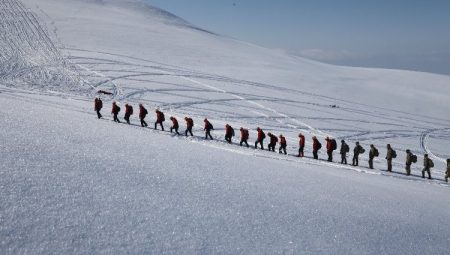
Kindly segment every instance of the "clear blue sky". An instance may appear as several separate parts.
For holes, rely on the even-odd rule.
[[[349,65],[408,69],[450,74],[450,0],[233,0],[145,0],[150,4],[171,12],[198,26],[214,32],[272,48],[282,48],[289,52],[330,63]]]

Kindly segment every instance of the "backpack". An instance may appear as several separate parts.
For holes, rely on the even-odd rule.
[[[161,112],[161,120],[164,121],[165,121],[165,117],[163,112]]]
[[[265,139],[266,137],[266,136],[264,132],[262,132],[262,139]]]
[[[133,115],[133,107],[131,106],[129,106],[130,111],[130,115]]]
[[[396,158],[397,156],[397,155],[396,151],[392,149],[392,158]]]
[[[332,139],[331,141],[332,145],[332,149],[335,150],[337,149],[337,144],[335,139]]]
[[[374,156],[377,157],[379,156],[379,152],[378,149],[375,148],[374,151]]]
[[[121,109],[118,105],[117,108],[117,112],[120,112]]]
[[[428,163],[430,168],[433,168],[434,166],[434,162],[430,159],[428,159]]]
[[[209,121],[208,123],[209,129],[214,130],[213,126]]]
[[[318,145],[318,149],[319,151],[322,147],[322,144],[318,141],[317,140]]]
[[[231,127],[230,126],[232,135],[234,138],[235,134],[234,129]]]
[[[417,163],[417,156],[413,154],[411,157],[411,162],[413,163]]]
[[[359,150],[360,154],[364,154],[365,153],[365,149],[361,147],[360,148]]]
[[[347,151],[347,154],[350,150],[350,148],[348,144],[343,145],[345,146],[344,149],[346,153]]]

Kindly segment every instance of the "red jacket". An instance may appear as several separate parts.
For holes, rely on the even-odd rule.
[[[278,142],[278,138],[274,135],[272,134],[270,137],[270,143],[272,144],[276,144]]]
[[[98,98],[96,98],[94,104],[94,108],[97,112],[97,110],[101,110],[103,106],[102,100]]]
[[[243,129],[239,132],[241,132],[241,139],[244,140],[248,140],[249,136],[249,131],[247,129]]]
[[[172,117],[171,122],[172,120],[173,126],[175,128],[179,127],[177,119],[174,117]]]
[[[280,144],[283,145],[287,145],[286,138],[283,136],[281,136],[280,139]]]
[[[327,142],[326,146],[327,152],[333,151],[333,147],[331,139],[326,140]]]
[[[161,111],[157,110],[156,112],[157,118],[156,122],[159,123],[161,123],[165,120],[164,115]]]
[[[207,120],[205,121],[204,122],[204,130],[211,130],[211,126],[212,126],[210,122]]]
[[[305,138],[302,134],[300,137],[299,144],[300,147],[304,147],[305,145]]]
[[[142,106],[140,106],[139,118],[143,119],[144,118],[145,118],[148,113],[148,111]]]
[[[227,127],[226,125],[225,134],[227,136],[234,136],[234,130],[229,124]]]
[[[186,121],[187,128],[192,128],[194,124],[192,118],[187,118]]]
[[[313,150],[319,150],[319,143],[320,143],[317,139],[313,139]]]
[[[263,140],[265,138],[265,134],[261,128],[258,132],[257,136],[258,140],[259,141]]]
[[[112,108],[112,109],[111,113],[116,114],[118,114],[120,110],[119,106],[116,105],[118,104],[113,103]]]
[[[130,117],[133,113],[133,107],[131,105],[127,105],[125,111],[125,115],[130,115]]]

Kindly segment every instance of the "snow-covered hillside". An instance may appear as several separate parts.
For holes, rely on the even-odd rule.
[[[447,108],[450,95],[450,77],[425,73],[391,70],[339,67],[316,62],[231,39],[199,28],[167,12],[135,0],[6,0],[1,2],[0,69],[1,164],[0,253],[293,253],[391,253],[445,253],[450,247],[449,204],[444,202],[450,188],[442,180],[445,170],[445,159],[450,157],[450,115]],[[344,139],[352,145],[359,140],[366,149],[373,142],[381,153],[373,171],[367,168],[367,152],[361,159],[360,168],[227,145],[223,141],[223,127],[226,123],[251,129],[250,141],[254,141],[256,127],[288,137],[288,153],[296,154],[298,133],[303,132],[307,137],[306,155],[311,156],[311,136],[318,136],[323,144],[326,136]],[[133,125],[120,125],[109,121],[110,102],[114,99],[121,105],[143,103],[149,110],[159,107],[169,116],[195,118],[194,138],[186,138],[139,127],[135,114],[132,119]],[[92,108],[93,97],[98,89],[113,91],[113,98],[104,98],[106,120],[97,120]],[[431,181],[419,179],[423,153],[430,153],[436,164]],[[413,176],[403,176],[404,152],[408,148],[420,156],[417,164],[413,166]],[[387,173],[384,158],[387,142],[400,154],[394,162],[394,173]],[[215,125],[215,141],[203,142],[201,126],[205,116]],[[150,110],[149,124],[155,120]]]

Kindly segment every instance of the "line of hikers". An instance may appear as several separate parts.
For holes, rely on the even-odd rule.
[[[269,132],[267,135],[269,138],[268,150],[274,152],[278,141],[280,144],[278,151],[280,153],[287,154],[286,148],[287,144],[286,138],[281,134],[277,136]],[[328,162],[333,162],[333,152],[338,148],[336,140],[326,136],[326,150],[328,157]],[[425,172],[431,180],[431,169],[435,166],[431,158],[425,153],[423,163],[422,178],[425,178]],[[352,166],[359,166],[359,156],[365,153],[365,149],[357,141],[353,150]],[[406,152],[406,161],[405,165],[406,175],[411,175],[411,165],[417,162],[417,157],[408,149]],[[390,144],[387,144],[387,152],[385,158],[387,162],[387,171],[392,172],[392,160],[397,157],[396,151],[392,148]],[[341,164],[347,164],[347,155],[350,151],[350,146],[342,139],[339,153],[341,156]],[[261,149],[264,150],[264,142],[266,135],[264,131],[259,127],[257,127],[257,138],[254,145],[255,150],[259,144]],[[156,108],[156,120],[154,124],[154,130],[159,125],[164,132],[164,126],[165,116],[163,112]],[[242,127],[240,129],[240,146],[249,147],[248,141],[249,137],[249,130]],[[369,168],[373,170],[373,162],[376,157],[379,157],[379,150],[371,143],[369,153]],[[148,114],[147,109],[141,104],[139,104],[139,117],[142,128],[148,126],[145,119]],[[316,136],[312,136],[313,159],[318,159],[318,153],[322,146]],[[213,139],[211,132],[214,128],[209,120],[205,117],[204,122],[205,139]],[[235,135],[234,129],[227,123],[225,126],[225,139],[228,143],[232,143],[232,139]],[[189,135],[193,136],[192,129],[194,125],[193,119],[185,116],[186,128],[184,133],[185,137]],[[121,123],[118,116],[121,109],[114,100],[112,104],[112,109],[111,113],[115,122]],[[305,137],[301,132],[299,135],[299,144],[298,157],[304,157]],[[98,119],[103,118],[100,112],[103,107],[102,99],[96,97],[94,104],[94,108],[97,113]],[[130,104],[125,104],[125,111],[124,118],[129,125],[130,123],[130,118],[133,113],[133,108]],[[174,132],[180,136],[178,120],[172,116],[170,118],[172,125],[169,132]],[[450,177],[450,159],[447,159],[447,168],[445,176],[446,183]]]

